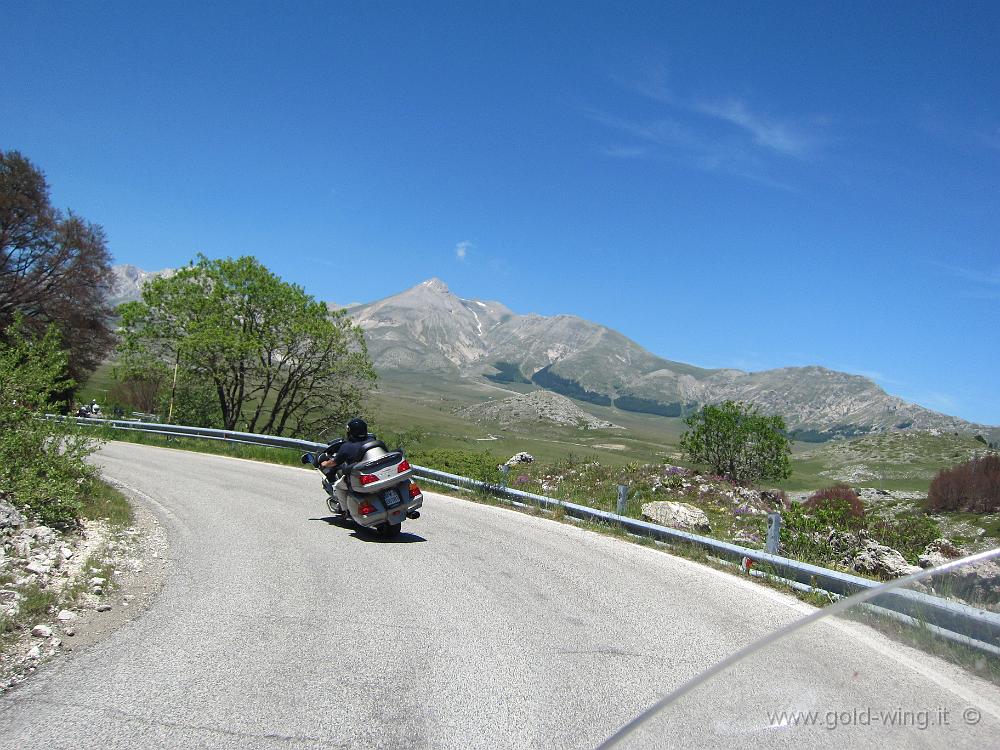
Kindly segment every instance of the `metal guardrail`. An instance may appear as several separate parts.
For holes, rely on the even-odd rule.
[[[722,559],[739,562],[746,558],[769,567],[777,577],[808,588],[843,596],[879,587],[879,582],[785,557],[578,504],[510,488],[498,483],[489,483],[425,467],[413,465],[415,475],[432,482],[453,488],[484,492],[497,497],[505,498],[517,505],[530,505],[552,510],[559,508],[570,517],[623,528],[630,533],[666,542],[685,543],[699,547]],[[952,639],[1000,655],[1000,614],[910,589],[897,589],[872,598],[871,605],[895,614],[901,619],[908,618],[958,636]],[[327,444],[282,437],[215,429],[111,419],[73,418],[77,423],[115,429],[139,431],[165,435],[212,439],[246,444],[311,451],[324,449]],[[65,419],[54,415],[45,415],[49,418]]]

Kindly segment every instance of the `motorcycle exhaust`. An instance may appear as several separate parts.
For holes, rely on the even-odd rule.
[[[413,510],[415,511],[410,511],[407,515],[408,520],[409,519],[417,519],[421,516],[420,515],[419,511]]]

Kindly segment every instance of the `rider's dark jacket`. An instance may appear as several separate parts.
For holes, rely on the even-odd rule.
[[[355,463],[361,459],[364,455],[363,446],[370,439],[366,437],[362,439],[349,441],[342,444],[333,457],[336,463],[336,467],[340,469],[348,465]]]

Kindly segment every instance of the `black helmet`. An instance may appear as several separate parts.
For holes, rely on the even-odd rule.
[[[368,427],[366,422],[359,417],[355,417],[348,422],[347,427],[347,434],[349,439],[360,439],[365,437],[368,433]]]

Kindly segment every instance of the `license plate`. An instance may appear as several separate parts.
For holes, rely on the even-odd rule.
[[[394,489],[389,489],[384,492],[382,497],[384,502],[387,507],[394,507],[398,505],[402,502],[402,499],[398,492]]]

